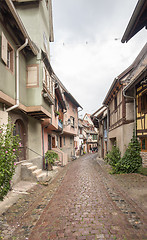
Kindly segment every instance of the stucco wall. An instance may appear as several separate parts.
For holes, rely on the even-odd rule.
[[[7,124],[8,122],[8,113],[4,111],[0,110],[0,125]]]
[[[46,6],[46,1],[44,0],[43,1],[39,1],[39,4],[35,4],[33,3],[30,8],[30,5],[20,6],[16,6],[18,12],[20,16],[29,35],[33,41],[38,47],[43,49],[44,50],[45,50],[44,43],[43,34],[45,33],[47,39],[48,51],[49,54],[49,46],[48,42],[49,34],[49,14],[48,10]]]
[[[77,135],[78,131],[78,111],[76,107],[70,102],[68,98],[64,98],[66,99],[67,111],[64,115],[64,126],[63,131],[66,132],[70,133],[71,134]],[[71,124],[68,124],[68,118],[69,120],[71,116],[74,117],[74,127],[71,126]]]
[[[74,138],[71,134],[71,136],[69,135],[63,135],[63,139],[64,137],[65,136],[65,146],[63,141],[63,144],[62,151],[66,153],[67,153],[68,157],[68,160],[71,160],[71,156],[73,156],[75,154],[74,149]]]
[[[13,73],[8,69],[4,63],[1,58],[1,40],[2,32],[3,32],[7,40],[14,49],[15,52],[15,45],[10,36],[4,29],[2,25],[0,23],[0,75],[1,73],[0,80],[0,90],[6,94],[8,94],[10,97],[15,98],[15,57],[14,60],[14,71]]]
[[[126,103],[126,120],[134,120],[134,103],[132,102],[130,103]]]
[[[42,155],[42,138],[41,127],[41,123],[33,118],[30,118],[29,116],[28,123],[28,148],[32,149],[32,150],[41,155]],[[34,153],[30,150],[28,150],[28,158],[31,159],[38,156]]]
[[[116,141],[117,147],[118,145],[121,152],[122,157],[123,156],[130,141],[133,135],[134,123],[130,123],[130,124],[121,125],[120,127],[116,128],[113,130],[109,132],[108,139],[108,150],[111,150],[112,148],[112,143],[111,139],[117,138],[116,139]]]

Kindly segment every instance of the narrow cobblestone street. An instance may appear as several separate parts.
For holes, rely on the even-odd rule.
[[[147,222],[145,218],[145,213],[135,205],[135,203],[124,194],[119,189],[108,175],[102,168],[99,160],[97,159],[96,154],[89,154],[78,159],[68,164],[50,184],[46,187],[41,185],[35,186],[25,198],[21,199],[6,212],[0,220],[3,225],[2,233],[3,239],[18,239],[41,240],[49,240],[56,239],[60,240],[64,239],[69,240],[73,240],[77,239],[82,240],[110,239],[131,240],[135,239],[140,240],[147,239]]]

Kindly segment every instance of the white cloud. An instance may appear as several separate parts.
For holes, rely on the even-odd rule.
[[[137,1],[134,0],[128,1],[121,1],[107,0],[103,1],[79,0],[62,1],[56,0],[54,10],[56,18],[57,17],[54,29],[57,40],[51,47],[51,63],[56,74],[65,86],[83,107],[85,112],[92,113],[100,107],[111,84],[114,78],[127,68],[135,58],[145,43],[144,32],[139,33],[131,40],[126,44],[121,43],[121,38]],[[114,39],[118,37],[118,41]],[[96,5],[92,5],[93,2]]]

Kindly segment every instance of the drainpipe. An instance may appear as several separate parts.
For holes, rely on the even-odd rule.
[[[45,169],[45,155],[44,142],[44,129],[47,128],[48,128],[48,126],[52,124],[52,119],[51,117],[51,122],[46,125],[47,126],[42,126],[42,145],[43,159],[43,169]]]
[[[26,37],[25,43],[17,49],[16,54],[16,100],[15,100],[16,102],[17,103],[13,106],[7,109],[6,108],[6,112],[8,112],[18,107],[19,105],[19,53],[22,49],[26,47],[28,43],[28,39]]]
[[[106,108],[107,106],[107,153],[108,151],[108,141],[109,127],[109,108],[107,104]]]
[[[126,86],[123,90],[123,95],[125,98],[129,98],[134,100],[134,116],[135,130],[135,135],[136,133],[136,101],[135,97],[129,96],[131,95],[127,95],[125,94],[126,88],[129,86]]]

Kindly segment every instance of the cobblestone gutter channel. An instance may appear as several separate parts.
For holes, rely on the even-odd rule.
[[[0,239],[20,239],[28,239],[28,237],[32,229],[33,228],[43,212],[45,208],[50,201],[54,195],[54,194],[58,188],[61,184],[67,171],[69,166],[65,166],[67,167],[61,169],[59,174],[53,179],[48,183],[44,184],[39,184],[34,187],[30,190],[29,189],[28,194],[24,195],[24,197],[19,199],[13,206],[0,216]]]
[[[120,191],[120,187],[118,190],[118,187],[111,178],[103,169],[103,165],[101,160],[97,160],[98,163],[101,168],[100,174],[104,185],[108,192],[108,193],[112,200],[117,206],[126,216],[129,222],[135,230],[136,229],[142,229],[146,228],[146,232],[147,230],[147,220],[146,213],[132,200],[124,193],[122,189]]]

